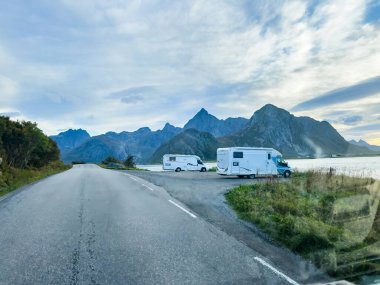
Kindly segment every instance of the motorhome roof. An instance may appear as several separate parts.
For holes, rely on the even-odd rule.
[[[163,156],[175,156],[190,157],[195,157],[200,158],[196,155],[191,155],[177,154],[166,154]]]
[[[247,150],[275,150],[272,148],[256,147],[231,147],[229,148],[220,148],[216,149],[219,151],[220,150],[238,150],[242,151]]]

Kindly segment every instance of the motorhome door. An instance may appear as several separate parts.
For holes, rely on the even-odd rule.
[[[240,174],[240,163],[241,163],[244,156],[244,153],[241,151],[234,151],[233,153],[232,160],[231,173],[234,174]]]

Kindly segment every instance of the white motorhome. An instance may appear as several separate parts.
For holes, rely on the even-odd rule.
[[[268,176],[281,175],[285,177],[289,177],[292,171],[288,164],[284,161],[280,152],[272,148],[244,147],[232,147],[230,148],[219,148],[217,151],[217,173],[222,175],[254,178],[260,176]]]
[[[175,170],[176,172],[185,171],[199,171],[203,172],[207,171],[207,168],[199,157],[195,155],[191,155],[171,154],[165,154],[163,157],[163,170]]]

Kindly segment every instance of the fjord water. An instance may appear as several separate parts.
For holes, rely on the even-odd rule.
[[[315,170],[332,168],[336,169],[337,173],[347,174],[351,176],[368,177],[372,177],[376,179],[380,179],[380,156],[373,157],[353,157],[331,158],[304,159],[289,159],[288,162],[291,167],[300,171],[315,169]]]
[[[337,173],[341,173],[354,176],[367,177],[372,177],[376,179],[380,179],[380,156],[376,156],[374,157],[353,157],[331,158],[303,159],[291,159],[287,160],[289,164],[293,169],[301,171],[312,170],[329,169],[330,167],[336,169]],[[139,165],[138,168],[146,169],[152,171],[162,171],[162,165]],[[207,167],[215,167],[217,162],[212,162],[210,163],[206,163]]]

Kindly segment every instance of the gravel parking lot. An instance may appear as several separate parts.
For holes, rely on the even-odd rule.
[[[228,205],[223,195],[231,189],[242,184],[257,183],[265,182],[265,179],[242,179],[235,177],[224,177],[211,172],[202,173],[198,172],[161,172],[139,171],[127,171],[128,173],[136,176],[165,189],[171,196],[185,204],[190,209],[204,219],[263,255],[269,259],[280,268],[288,272],[293,272],[294,276],[300,276],[305,282],[305,284],[316,282],[329,281],[327,277],[322,274],[312,265],[283,247],[270,240],[267,236],[254,226],[238,219],[235,213]]]

